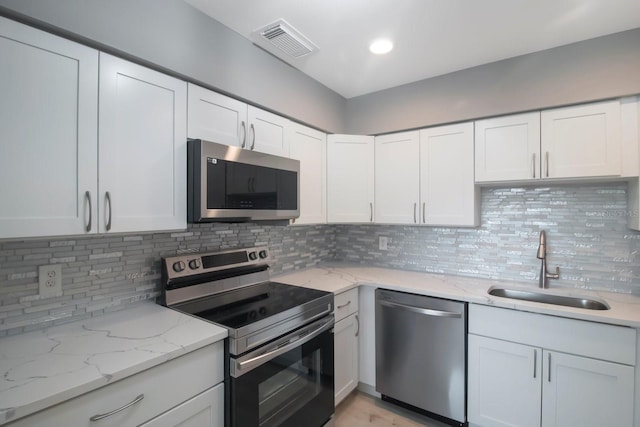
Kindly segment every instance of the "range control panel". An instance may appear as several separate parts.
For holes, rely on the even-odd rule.
[[[203,253],[190,254],[164,258],[163,265],[167,279],[185,278],[205,273],[210,273],[237,268],[264,265],[268,265],[271,260],[267,247],[255,247],[251,248],[238,249],[221,252]]]

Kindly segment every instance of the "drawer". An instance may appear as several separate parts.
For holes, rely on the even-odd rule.
[[[334,299],[335,309],[335,321],[337,322],[358,311],[358,290],[359,289],[355,288],[335,295]]]
[[[223,342],[218,342],[98,389],[21,419],[8,425],[12,427],[48,427],[53,426],[96,427],[137,426],[182,403],[223,381]],[[118,413],[97,422],[90,421],[91,416],[107,413],[131,402],[139,395],[145,395],[141,401]]]
[[[471,304],[469,308],[469,333],[538,347],[553,350],[629,365],[635,365],[636,357],[636,329],[627,327],[526,312],[508,309]]]

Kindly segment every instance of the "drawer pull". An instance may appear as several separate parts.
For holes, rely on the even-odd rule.
[[[111,416],[124,410],[138,403],[144,399],[144,394],[140,394],[140,395],[130,402],[121,407],[106,413],[102,414],[95,415],[91,417],[90,416],[90,421],[98,421]]]
[[[337,309],[341,309],[346,307],[350,305],[351,304],[351,300],[347,301],[345,304],[339,305],[337,307]]]
[[[358,315],[356,313],[355,318],[357,325],[357,329],[355,335],[357,337],[359,336],[360,324]]]
[[[538,350],[534,349],[534,353],[533,366],[534,364],[533,373],[533,378],[535,379],[537,375],[537,351]]]

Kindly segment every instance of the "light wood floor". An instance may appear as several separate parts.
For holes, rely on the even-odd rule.
[[[335,414],[335,427],[387,427],[391,426],[398,427],[448,427],[444,424],[426,417],[404,409],[363,393],[356,391],[342,401],[336,409]]]

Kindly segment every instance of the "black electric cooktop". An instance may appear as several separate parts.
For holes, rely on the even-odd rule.
[[[210,297],[198,304],[200,310],[192,314],[216,323],[231,329],[238,329],[261,320],[330,294],[328,292],[268,281],[238,289],[232,290]]]

